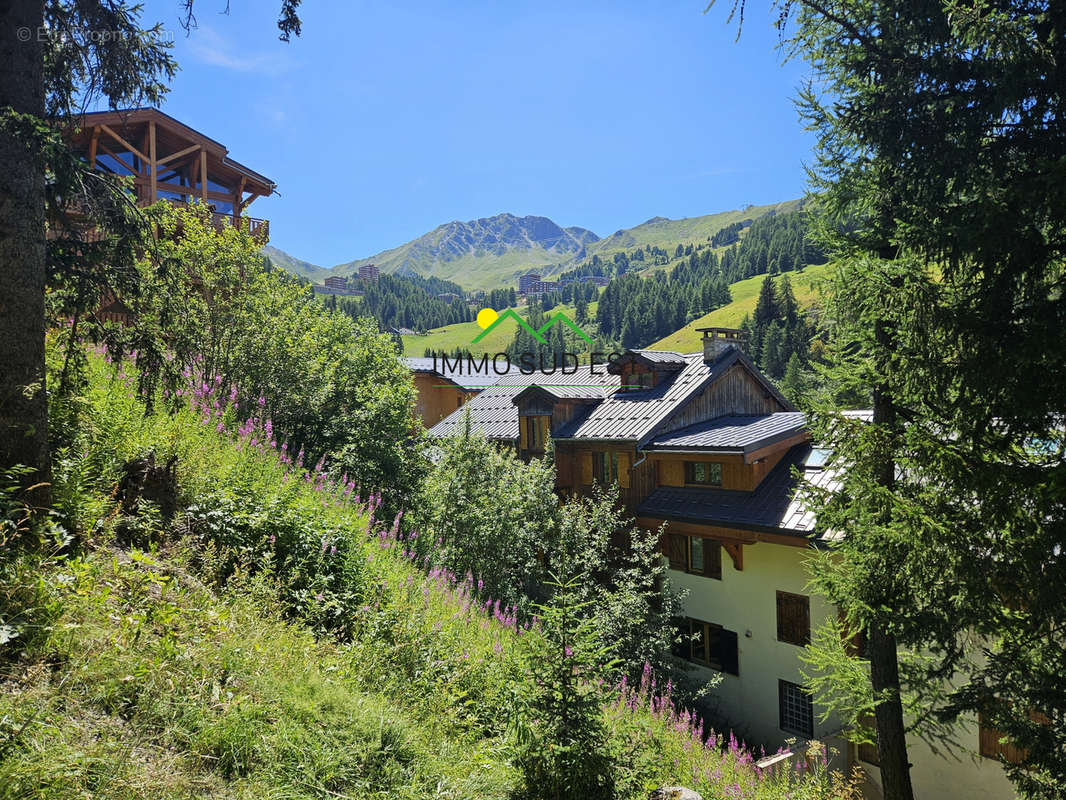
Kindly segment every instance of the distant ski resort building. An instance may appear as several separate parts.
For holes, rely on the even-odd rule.
[[[325,279],[324,284],[328,288],[339,290],[347,290],[347,280],[345,277],[337,276],[332,276]]]
[[[379,278],[380,272],[379,268],[374,264],[366,264],[359,267],[358,271],[358,275],[361,280],[371,281],[375,281]]]
[[[541,275],[536,273],[527,273],[519,277],[518,286],[518,292],[522,294],[528,293],[533,285],[541,281]]]

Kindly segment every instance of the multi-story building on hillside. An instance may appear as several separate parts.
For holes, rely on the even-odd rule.
[[[848,744],[837,719],[825,716],[805,689],[800,656],[813,628],[840,612],[808,587],[807,559],[830,545],[835,534],[822,530],[795,495],[800,480],[828,486],[832,477],[823,470],[824,454],[811,442],[803,414],[797,411],[745,354],[739,330],[704,329],[703,352],[690,354],[631,349],[597,373],[586,367],[571,375],[513,374],[505,384],[489,387],[431,429],[432,436],[447,436],[459,430],[466,413],[487,438],[515,448],[524,458],[543,454],[549,436],[554,442],[558,491],[588,493],[595,484],[617,483],[622,502],[641,528],[664,531],[661,543],[674,587],[687,590],[682,628],[689,635],[679,655],[689,661],[697,675],[723,676],[711,696],[713,717],[748,742],[773,753],[792,738],[800,741],[790,751],[801,756],[806,740],[822,740],[838,751],[834,764],[845,771],[858,764],[868,776],[865,791],[870,798],[880,797],[875,749]],[[999,764],[985,756],[999,752],[995,733],[979,730],[976,724],[961,736],[965,748],[957,758],[934,753],[920,740],[911,741],[912,773],[918,800],[941,798],[1006,798],[1014,796]]]
[[[380,275],[380,269],[374,264],[366,264],[359,267],[358,275],[361,280],[370,281],[376,281]]]
[[[332,276],[325,279],[324,283],[325,287],[336,290],[342,291],[347,290],[347,278],[342,276]]]
[[[519,276],[518,285],[518,292],[524,294],[530,291],[531,286],[541,280],[541,275],[537,273],[529,273]]]
[[[198,203],[208,206],[214,227],[246,225],[249,233],[264,245],[269,239],[269,221],[244,214],[254,199],[272,195],[277,187],[273,181],[229,157],[228,150],[224,145],[155,108],[136,109],[86,113],[78,117],[64,132],[73,149],[95,170],[132,179],[137,204],[144,207],[163,199],[177,206]],[[95,314],[100,321],[126,324],[132,321],[133,313],[118,296],[108,291]],[[77,234],[87,240],[97,236],[96,231],[87,228]]]
[[[269,237],[269,221],[246,216],[245,211],[255,199],[273,194],[276,187],[274,182],[230,157],[224,145],[155,108],[136,109],[87,113],[77,119],[78,129],[71,129],[69,139],[74,149],[95,169],[132,178],[138,204],[148,205],[162,199],[177,204],[200,202],[210,207],[215,225],[238,224],[243,220],[251,234],[265,243]]]

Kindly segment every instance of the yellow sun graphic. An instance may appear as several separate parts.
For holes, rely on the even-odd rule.
[[[498,317],[498,312],[491,308],[484,308],[478,312],[476,319],[477,323],[482,329],[486,329],[496,321]]]

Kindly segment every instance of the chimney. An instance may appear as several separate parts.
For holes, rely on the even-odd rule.
[[[739,329],[716,327],[696,329],[704,335],[702,339],[704,358],[705,362],[712,363],[733,348],[743,350],[746,342],[746,334]]]

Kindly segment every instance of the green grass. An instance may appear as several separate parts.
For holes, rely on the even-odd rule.
[[[483,331],[476,322],[461,323],[430,330],[426,335],[403,336],[404,355],[422,357],[427,347],[450,352],[456,348],[467,348],[475,355],[486,353],[492,354],[503,352],[513,340],[517,324],[513,322],[502,324],[474,345],[470,342]],[[572,320],[575,316],[575,310],[573,305],[560,305],[552,309],[551,314],[562,312],[568,315]],[[591,302],[588,307],[589,318],[594,318],[598,303]],[[519,306],[517,311],[525,317],[526,306]]]
[[[733,300],[729,304],[698,318],[681,329],[650,345],[652,349],[671,350],[682,352],[698,352],[701,348],[701,334],[695,329],[703,327],[738,327],[746,316],[751,314],[754,310],[765,275],[760,275],[729,285]],[[818,283],[828,275],[829,265],[808,266],[802,271],[788,273],[796,299],[801,307],[811,306],[818,298]]]

